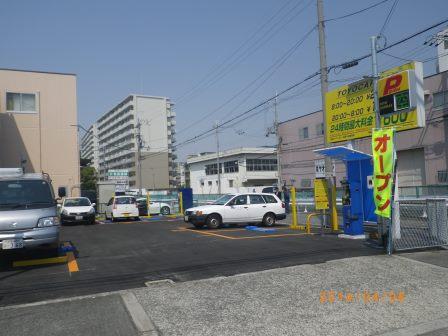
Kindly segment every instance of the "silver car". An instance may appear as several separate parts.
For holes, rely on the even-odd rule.
[[[22,174],[20,170],[0,169],[0,250],[8,250],[35,247],[45,245],[52,249],[57,250],[59,243],[59,234],[60,224],[57,212],[57,206],[50,180],[47,175],[39,174]]]

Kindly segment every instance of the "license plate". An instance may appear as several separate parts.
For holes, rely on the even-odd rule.
[[[75,216],[75,220],[82,220],[83,218],[83,216]]]
[[[25,247],[22,239],[10,239],[8,240],[3,240],[2,243],[2,249],[6,250],[9,249],[17,249]]]
[[[128,213],[123,213],[124,218],[125,217],[129,217],[131,215]]]
[[[188,221],[189,219],[190,218],[186,215],[185,217],[184,215],[184,221]]]

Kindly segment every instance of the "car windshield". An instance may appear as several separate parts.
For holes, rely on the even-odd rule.
[[[90,206],[91,204],[89,199],[85,198],[75,198],[71,199],[66,199],[64,203],[64,206],[67,207],[86,206]]]
[[[236,195],[225,195],[219,198],[214,202],[211,204],[218,205],[222,205],[226,204],[229,200],[233,198]]]
[[[0,181],[0,211],[15,210],[20,210],[32,208],[42,208],[54,206],[55,202],[51,186],[45,180],[10,180],[8,181]]]
[[[132,197],[119,197],[121,198],[116,198],[115,200],[115,204],[133,204],[135,203],[135,199]]]

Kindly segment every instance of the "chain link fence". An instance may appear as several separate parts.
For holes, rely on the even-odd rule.
[[[409,199],[396,201],[395,214],[393,218],[391,232],[393,238],[388,242],[392,244],[391,251],[396,250],[396,251],[423,248],[448,246],[448,217],[447,212],[448,199],[440,198],[429,198],[425,199]]]

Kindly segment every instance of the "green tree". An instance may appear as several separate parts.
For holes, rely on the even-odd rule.
[[[86,166],[88,167],[81,167],[81,172],[80,170],[81,176],[81,189],[84,190],[96,190],[97,176],[97,175],[96,171],[94,167],[90,167]]]

